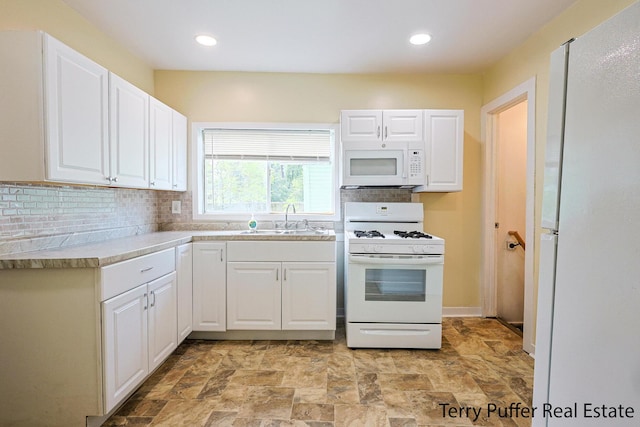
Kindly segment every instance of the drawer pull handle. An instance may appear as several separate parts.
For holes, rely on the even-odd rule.
[[[141,274],[142,273],[152,270],[154,267],[152,266],[150,267],[148,267],[140,270]]]

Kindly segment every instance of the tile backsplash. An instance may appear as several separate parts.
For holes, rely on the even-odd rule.
[[[50,248],[72,244],[86,243],[110,238],[143,233],[157,230],[157,196],[155,191],[149,190],[121,189],[96,187],[82,187],[42,184],[0,183],[0,254]]]
[[[157,191],[153,190],[74,186],[49,184],[30,184],[1,182],[0,187],[0,255],[10,253],[52,248],[92,242],[161,230],[216,229],[229,226],[229,223],[195,223],[192,218],[192,197],[190,192]],[[341,190],[340,198],[341,206],[349,201],[411,202],[411,191],[399,189],[359,189],[355,190]],[[181,214],[174,214],[171,210],[172,201],[181,201]],[[337,231],[342,228],[340,223],[335,223]]]

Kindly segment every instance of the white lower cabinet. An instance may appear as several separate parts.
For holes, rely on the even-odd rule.
[[[334,263],[311,262],[304,263],[296,262],[281,263],[277,262],[228,262],[227,309],[227,330],[328,330],[335,329],[335,315],[336,293],[335,279],[336,271]]]
[[[336,313],[336,286],[335,243],[299,241],[282,242],[264,241],[253,242],[243,241],[232,241],[227,244],[228,253],[227,296],[227,330],[334,330]]]
[[[109,412],[133,391],[155,369],[177,348],[178,341],[177,324],[177,285],[175,267],[175,249],[171,248],[101,268],[99,275],[101,279],[100,292],[102,324],[103,394],[104,413]]]
[[[193,331],[226,331],[226,259],[225,254],[226,242],[202,242],[193,242]]]
[[[148,314],[148,326],[149,330],[148,339],[149,361],[149,372],[151,372],[161,364],[177,347],[177,290],[176,273],[174,272],[156,280],[148,284],[149,301]]]
[[[193,269],[192,267],[193,253],[192,243],[187,243],[176,247],[176,270],[177,292],[177,316],[178,338],[178,343],[180,343],[193,331]]]
[[[283,263],[282,300],[282,330],[328,330],[335,329],[336,290],[336,264],[331,262],[290,262]]]
[[[105,412],[109,411],[140,384],[143,379],[166,359],[177,348],[176,281],[176,274],[174,272],[112,298],[102,303],[104,359]]]
[[[281,329],[281,263],[275,262],[229,262],[227,280],[227,330],[277,330]]]
[[[104,302],[102,308],[104,347],[104,376],[105,398],[105,413],[110,410],[133,390],[146,376],[148,372],[148,346],[147,285],[142,285],[134,289]]]

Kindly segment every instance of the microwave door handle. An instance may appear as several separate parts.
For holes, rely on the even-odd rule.
[[[383,264],[406,265],[444,264],[444,255],[427,255],[419,257],[392,258],[390,257],[374,257],[366,255],[349,254],[349,263],[379,265]]]

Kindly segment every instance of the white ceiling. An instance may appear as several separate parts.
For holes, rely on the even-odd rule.
[[[99,29],[119,42],[155,69],[332,73],[420,72],[430,73],[471,73],[480,72],[502,57],[572,4],[576,0],[107,0],[62,0]],[[422,46],[408,45],[408,37],[417,32],[429,32],[433,38],[430,44]],[[194,35],[207,32],[217,38],[219,44],[208,48],[196,45]]]

